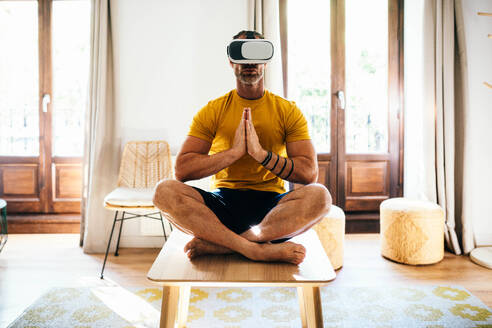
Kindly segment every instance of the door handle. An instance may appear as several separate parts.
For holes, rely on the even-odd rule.
[[[339,100],[340,104],[340,107],[343,111],[345,108],[345,100],[344,91],[341,90],[337,92],[337,96]]]
[[[51,101],[50,94],[45,94],[43,95],[42,104],[43,112],[46,113],[48,112],[48,105]]]

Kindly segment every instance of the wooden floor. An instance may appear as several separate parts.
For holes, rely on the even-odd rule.
[[[119,257],[109,257],[105,272],[105,280],[100,280],[99,276],[104,254],[92,255],[84,254],[79,245],[79,234],[15,234],[11,236],[0,255],[0,327],[5,327],[45,291],[52,287],[92,286],[101,284],[126,286],[155,286],[146,279],[146,275],[160,249],[121,249]],[[351,286],[360,286],[398,284],[409,286],[413,284],[432,284],[461,285],[478,297],[488,306],[492,308],[492,271],[474,264],[466,256],[456,256],[446,252],[444,260],[438,264],[426,266],[407,266],[391,262],[380,257],[378,234],[350,234],[346,236],[344,267],[337,271],[337,277],[332,284]]]

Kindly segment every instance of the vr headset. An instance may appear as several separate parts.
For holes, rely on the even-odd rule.
[[[260,64],[269,62],[273,56],[274,52],[273,44],[269,41],[264,39],[233,39],[227,47],[227,53],[229,58],[233,63],[240,64]]]

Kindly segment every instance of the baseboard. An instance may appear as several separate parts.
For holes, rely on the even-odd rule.
[[[380,231],[379,213],[369,212],[365,213],[363,212],[357,213],[346,213],[346,227],[345,232],[349,234],[352,233],[379,233]]]
[[[380,226],[379,221],[371,220],[367,220],[361,219],[363,220],[346,220],[346,227],[345,231],[347,234],[368,233],[379,233],[380,231]]]
[[[80,233],[80,214],[50,214],[36,215],[31,214],[29,215],[8,215],[7,218],[8,223],[7,228],[9,234],[24,234],[47,233]]]

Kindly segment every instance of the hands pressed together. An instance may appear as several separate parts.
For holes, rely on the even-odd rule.
[[[245,155],[247,153],[257,161],[262,162],[265,158],[267,156],[267,152],[263,149],[260,143],[253,124],[251,116],[251,108],[244,108],[243,114],[240,122],[236,130],[232,148],[238,159]]]

